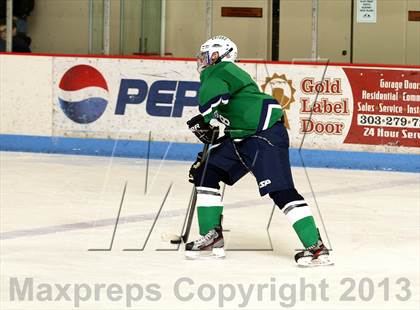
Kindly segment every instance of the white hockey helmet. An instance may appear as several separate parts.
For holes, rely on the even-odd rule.
[[[197,56],[197,70],[200,72],[205,68],[209,66],[220,62],[221,61],[235,62],[237,55],[237,47],[235,43],[225,36],[218,35],[211,38],[201,45],[200,51]]]

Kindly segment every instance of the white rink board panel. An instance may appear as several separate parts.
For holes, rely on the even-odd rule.
[[[52,94],[52,62],[50,57],[5,56],[0,54],[0,134],[21,134],[32,135],[51,136],[53,123],[52,118],[52,105],[53,101]]]
[[[2,54],[2,91],[0,105],[2,112],[1,134],[14,134],[109,139],[147,140],[150,131],[155,141],[197,142],[186,128],[185,122],[197,112],[199,80],[195,62],[186,60],[168,60],[38,56],[17,56]],[[264,91],[274,96],[284,108],[292,147],[299,147],[305,135],[304,147],[310,149],[404,153],[419,153],[420,139],[420,71],[418,67],[411,68],[356,66],[256,63],[249,62],[238,64],[249,73]],[[21,74],[9,79],[16,67],[20,68]]]
[[[54,98],[60,98],[60,78],[70,69],[82,65],[89,65],[102,73],[108,86],[108,101],[106,109],[102,116],[96,121],[86,124],[81,124],[73,121],[66,116],[57,104],[54,107],[54,134],[71,136],[105,138],[116,138],[138,140],[147,140],[149,131],[153,132],[153,138],[162,141],[187,142],[195,142],[194,137],[190,135],[185,121],[197,114],[197,106],[180,106],[176,96],[191,96],[196,97],[198,88],[197,73],[193,68],[191,62],[175,61],[169,67],[166,61],[156,61],[124,59],[117,60],[113,59],[87,59],[81,58],[77,60],[54,58],[54,87],[55,93]],[[188,83],[189,88],[181,94],[182,82]],[[176,115],[176,108],[180,109]]]

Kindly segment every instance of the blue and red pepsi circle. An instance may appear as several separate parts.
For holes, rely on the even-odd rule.
[[[67,117],[73,121],[80,124],[86,124],[94,122],[102,116],[108,104],[108,86],[103,76],[98,70],[91,66],[87,65],[78,65],[71,68],[65,72],[59,84],[59,103],[61,108]]]

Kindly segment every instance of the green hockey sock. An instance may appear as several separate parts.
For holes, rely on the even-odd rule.
[[[197,187],[197,211],[199,226],[200,235],[205,235],[212,229],[221,224],[221,217],[223,210],[223,206],[221,200],[221,196],[219,190],[211,188],[205,187]]]
[[[318,240],[318,231],[313,217],[310,208],[304,200],[290,202],[284,206],[282,210],[292,225],[300,240],[306,249],[307,248],[315,244]]]
[[[318,233],[313,216],[309,216],[299,220],[293,224],[293,227],[305,248],[307,248],[315,244],[318,240]]]
[[[197,208],[198,214],[198,218],[200,231],[200,235],[204,235],[206,234],[212,229],[219,225],[220,225],[220,221],[221,215],[223,211],[223,207],[221,206],[208,206],[204,207],[198,206]]]

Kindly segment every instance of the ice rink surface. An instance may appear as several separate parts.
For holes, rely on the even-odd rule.
[[[181,230],[191,192],[191,185],[186,181],[190,162],[150,161],[146,192],[146,160],[136,159],[2,152],[0,161],[1,227],[1,309],[282,309],[419,309],[419,266],[420,176],[415,173],[343,170],[311,168],[307,170],[315,195],[313,196],[303,168],[293,168],[296,186],[310,204],[324,239],[329,239],[335,266],[309,269],[297,268],[292,257],[300,244],[284,215],[276,208],[269,229],[273,247],[271,252],[267,229],[273,205],[269,198],[260,198],[252,176],[247,176],[234,187],[226,187],[224,221],[227,256],[225,260],[186,261],[183,252],[160,238],[164,233],[177,233]],[[325,231],[315,204],[315,198],[325,223]],[[196,219],[190,237],[197,237]],[[155,219],[163,202],[162,212],[155,223]],[[120,208],[125,183],[127,185],[123,202]]]

